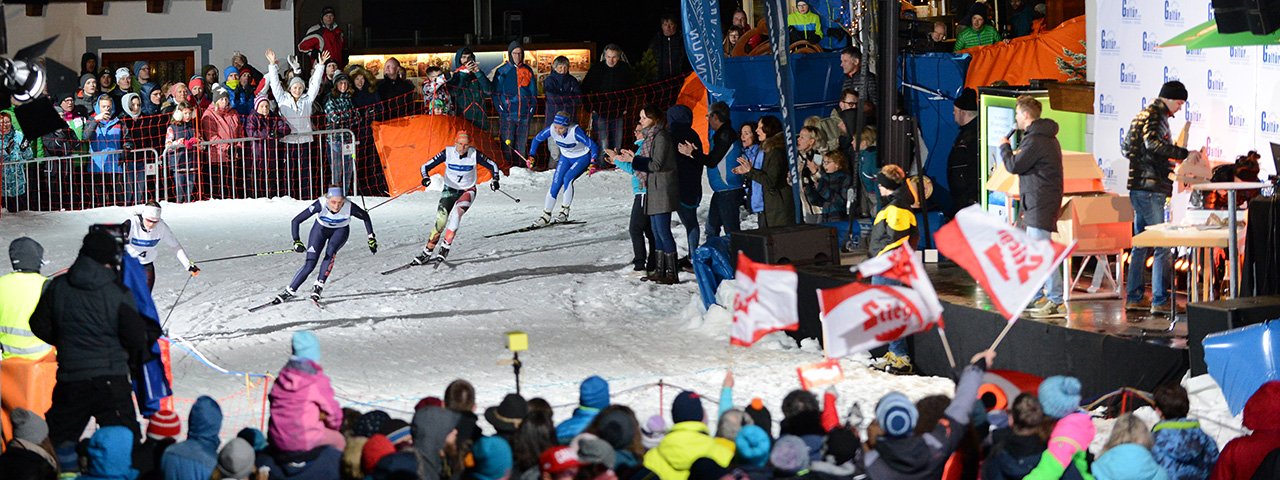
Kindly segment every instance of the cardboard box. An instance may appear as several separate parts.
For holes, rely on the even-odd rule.
[[[1105,191],[1103,183],[1103,173],[1092,154],[1088,153],[1064,151],[1063,156],[1064,178],[1064,195],[1083,193],[1092,193]],[[1003,166],[1003,162],[997,162],[993,173],[989,178],[985,186],[986,190],[1003,192],[1012,196],[1020,195],[1017,175],[1010,174]]]
[[[1131,248],[1134,213],[1128,197],[1109,193],[1064,196],[1057,226],[1058,231],[1052,236],[1053,240],[1066,244],[1076,242],[1076,253],[1116,251]]]

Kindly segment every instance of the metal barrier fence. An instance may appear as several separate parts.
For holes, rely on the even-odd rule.
[[[5,164],[3,169],[6,182],[10,186],[5,193],[3,206],[11,212],[26,210],[43,210],[47,211],[74,210],[120,205],[134,205],[161,198],[156,194],[165,190],[168,179],[160,173],[161,163],[158,152],[153,147],[129,150],[109,150],[64,156],[44,157]]]

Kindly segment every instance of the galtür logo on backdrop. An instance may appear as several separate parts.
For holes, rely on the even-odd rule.
[[[1227,113],[1227,122],[1228,126],[1234,129],[1242,129],[1247,128],[1247,120],[1244,115],[1244,111],[1238,111],[1235,107],[1235,105],[1229,105]]]
[[[1280,115],[1277,115],[1263,110],[1260,114],[1260,131],[1265,134],[1269,134],[1273,135],[1280,134]]]
[[[1140,87],[1139,77],[1135,67],[1131,64],[1121,63],[1119,69],[1120,83],[1121,87],[1135,89]]]
[[[1141,12],[1137,0],[1122,0],[1120,4],[1121,10],[1121,19],[1127,23],[1136,23],[1141,21]]]
[[[1116,117],[1119,113],[1114,101],[1114,95],[1110,96],[1099,92],[1096,107],[1096,114],[1105,117]]]
[[[1198,108],[1199,104],[1197,103],[1188,101],[1184,105],[1183,109],[1185,121],[1195,124],[1201,122],[1203,119],[1203,112]]]
[[[1165,0],[1164,5],[1163,17],[1164,23],[1168,26],[1175,26],[1183,24],[1183,16],[1179,2],[1175,0]]]
[[[1226,91],[1226,85],[1224,77],[1220,72],[1215,76],[1215,71],[1210,68],[1207,72],[1207,88],[1210,93],[1224,94]]]
[[[1114,55],[1118,54],[1119,46],[1118,37],[1115,31],[1102,28],[1099,33],[1099,52],[1106,55]]]
[[[1246,64],[1250,63],[1250,52],[1251,48],[1247,47],[1229,47],[1228,52],[1229,62],[1236,64]]]
[[[1261,49],[1261,64],[1264,66],[1268,66],[1275,67],[1280,66],[1280,46],[1263,46]]]
[[[1144,31],[1142,34],[1141,46],[1143,55],[1147,57],[1158,57],[1162,56],[1159,46],[1160,41],[1155,33]]]
[[[1167,82],[1175,80],[1181,80],[1180,74],[1176,68],[1168,66],[1164,66],[1163,69],[1163,82]]]

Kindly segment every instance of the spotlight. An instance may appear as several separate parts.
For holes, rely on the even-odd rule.
[[[18,122],[22,127],[27,138],[38,138],[62,128],[66,128],[66,124],[53,107],[52,101],[43,93],[47,78],[43,67],[38,61],[47,49],[56,39],[57,35],[19,50],[12,58],[0,56],[0,109],[8,109],[11,105],[11,98],[21,103],[14,111]]]

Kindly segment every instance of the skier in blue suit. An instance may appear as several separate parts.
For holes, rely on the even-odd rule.
[[[557,223],[567,221],[573,198],[573,182],[591,167],[593,173],[597,165],[599,146],[585,134],[577,124],[571,124],[570,114],[562,111],[556,114],[552,123],[535,137],[529,149],[529,157],[533,157],[541,144],[549,139],[555,142],[562,154],[555,171],[552,183],[545,199],[543,216],[533,222],[534,227],[546,226],[552,222],[551,213],[559,196],[563,195],[561,202],[561,209],[556,218]]]

